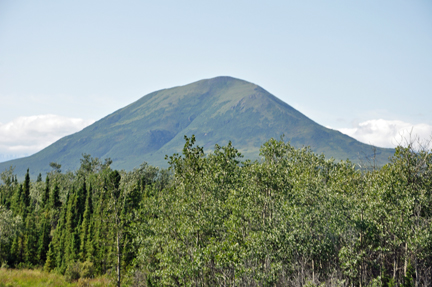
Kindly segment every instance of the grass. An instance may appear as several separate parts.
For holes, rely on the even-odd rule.
[[[48,273],[41,270],[35,269],[34,270],[28,269],[6,269],[0,268],[0,287],[46,287],[88,287],[92,286],[93,287],[112,286],[107,278],[103,277],[92,279],[80,279],[79,281],[70,283],[66,281],[65,277],[61,275],[53,273]]]

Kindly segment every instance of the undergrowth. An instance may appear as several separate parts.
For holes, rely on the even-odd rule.
[[[93,287],[112,286],[107,278],[103,277],[100,277],[92,279],[80,279],[76,281],[69,283],[66,280],[65,276],[53,273],[48,273],[41,270],[35,269],[8,269],[0,268],[0,287]]]

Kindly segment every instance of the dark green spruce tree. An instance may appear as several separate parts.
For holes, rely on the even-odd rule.
[[[60,190],[58,184],[56,183],[54,187],[54,188],[50,194],[49,205],[50,203],[50,209],[57,209],[61,207],[60,194]]]
[[[49,272],[55,269],[56,267],[56,259],[53,242],[51,241],[49,245],[48,251],[46,255],[46,259],[45,263],[44,268],[45,271]]]
[[[26,215],[28,210],[27,210],[30,205],[30,182],[29,169],[27,169],[27,172],[25,176],[25,180],[23,186],[23,196],[22,200],[24,207],[23,213],[23,217],[24,219]]]
[[[12,211],[16,214],[22,215],[23,203],[22,201],[23,197],[23,188],[22,184],[18,184],[16,188],[12,199],[11,206]]]
[[[41,215],[42,221],[40,225],[40,230],[39,234],[38,247],[37,253],[38,263],[44,265],[47,258],[47,254],[49,250],[50,241],[50,236],[51,226],[48,213],[44,211]]]
[[[85,206],[85,210],[83,215],[83,219],[81,227],[80,254],[79,258],[80,256],[81,261],[85,261],[87,258],[87,250],[86,250],[88,243],[89,240],[91,240],[90,236],[92,235],[88,234],[92,231],[90,229],[91,221],[91,217],[93,212],[92,199],[92,190],[90,185],[89,191],[87,193]]]
[[[37,230],[35,222],[35,217],[33,212],[29,212],[28,216],[26,218],[25,230],[24,241],[24,259],[26,264],[32,266],[36,265],[38,263],[37,260],[37,256],[38,246],[37,248],[38,237]]]
[[[47,175],[46,179],[46,183],[45,181],[46,186],[44,191],[42,195],[41,202],[41,207],[44,208],[48,206],[50,195],[49,181],[49,177]]]

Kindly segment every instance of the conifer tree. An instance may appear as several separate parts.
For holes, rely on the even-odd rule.
[[[68,265],[74,262],[77,262],[79,258],[79,245],[80,247],[79,240],[79,236],[77,230],[69,234],[69,239],[67,247],[66,245],[65,256],[65,260],[67,265]]]
[[[23,186],[23,202],[26,208],[30,205],[30,182],[29,169],[27,169],[27,172],[25,176],[25,180]]]
[[[66,224],[65,228],[67,233],[70,234],[73,232],[76,226],[77,222],[77,211],[76,207],[77,199],[77,195],[75,192],[74,186],[73,188],[72,186],[72,190],[68,200],[66,215]]]
[[[55,235],[51,243],[52,243],[53,248],[54,252],[54,257],[56,269],[61,273],[63,273],[66,269],[64,257],[65,257],[65,247],[67,243],[66,232],[64,223],[60,222],[56,230]]]
[[[85,179],[84,179],[82,187],[80,194],[79,202],[80,214],[81,215],[83,215],[84,214],[87,197],[88,194],[87,187]]]
[[[37,262],[37,240],[38,242],[34,213],[30,212],[32,213],[29,213],[26,219],[26,227],[24,239],[24,258],[26,263],[31,265],[35,265]]]
[[[84,190],[84,188],[80,188],[75,192],[73,187],[71,198],[70,196],[67,209],[66,220],[66,224],[65,237],[68,241],[65,241],[65,256],[64,254],[66,264],[70,264],[71,262],[75,262],[79,259],[80,251],[80,236],[82,217],[80,213],[81,198]]]
[[[9,264],[13,266],[16,264],[17,260],[18,241],[18,236],[17,236],[12,240],[10,248],[10,254],[8,258]]]
[[[70,198],[70,194],[68,191],[65,203],[61,209],[60,215],[57,227],[55,231],[54,236],[52,240],[53,252],[53,257],[55,261],[54,265],[55,265],[58,272],[62,273],[66,270],[66,266],[64,258],[65,254],[65,246],[67,245],[66,240],[67,242],[66,231],[67,211],[69,204]]]
[[[53,209],[58,208],[61,206],[60,195],[60,190],[58,184],[56,183],[53,190],[50,195],[50,209]]]
[[[109,239],[108,230],[108,226],[104,217],[106,215],[104,207],[105,197],[105,192],[99,196],[99,198],[96,211],[94,215],[96,220],[93,220],[92,225],[93,240],[88,244],[92,246],[88,250],[88,252],[92,252],[93,257],[93,261],[96,267],[97,273],[102,274],[106,271],[106,264],[104,263],[108,261],[109,252],[108,248],[110,244],[107,242]]]
[[[85,209],[86,200],[87,192],[86,183],[84,179],[82,186],[76,191],[74,200],[75,214],[76,217],[75,220],[76,223],[75,228],[78,224],[78,222],[80,218],[82,219]]]
[[[56,261],[55,257],[54,248],[53,242],[50,242],[48,251],[46,255],[46,261],[44,266],[44,270],[48,272],[52,270],[56,267]]]
[[[12,201],[11,207],[14,213],[22,215],[22,200],[23,188],[21,183],[20,186],[19,184],[15,190],[15,192]]]
[[[50,195],[49,182],[49,178],[47,174],[46,181],[46,187],[43,193],[42,198],[42,206],[44,209],[47,205],[48,206],[49,199]]]
[[[91,262],[95,262],[96,248],[95,244],[96,240],[95,232],[94,231],[94,227],[95,225],[94,220],[90,220],[88,228],[87,239],[85,243],[86,244],[85,248],[86,254],[86,260]]]
[[[21,236],[17,236],[13,241],[11,247],[11,263],[16,266],[18,263],[22,262],[22,238]]]
[[[61,240],[61,244],[64,249],[64,254],[63,259],[65,264],[67,265],[74,256],[73,254],[74,250],[72,241],[74,240],[72,235],[75,229],[76,225],[75,221],[76,215],[76,209],[75,205],[76,201],[76,193],[74,187],[72,187],[72,191],[70,193],[67,205],[66,210],[65,224]],[[67,266],[61,266],[66,268]],[[57,259],[60,260],[60,258]]]
[[[47,258],[47,253],[49,249],[50,239],[50,234],[51,226],[47,217],[49,215],[46,213],[44,213],[40,216],[42,216],[42,221],[39,235],[38,246],[38,255],[37,255],[39,263],[45,263],[45,262]]]
[[[87,193],[86,200],[85,209],[83,217],[83,221],[81,227],[81,237],[80,244],[81,242],[80,251],[80,257],[82,261],[86,261],[87,254],[86,250],[87,242],[90,238],[89,237],[90,222],[92,213],[92,204],[91,185],[90,188],[88,192]]]
[[[37,178],[36,182],[42,182],[42,177],[41,173],[39,173]]]

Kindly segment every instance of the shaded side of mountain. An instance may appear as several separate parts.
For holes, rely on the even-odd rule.
[[[229,141],[244,154],[246,158],[257,159],[260,146],[271,137],[278,138],[282,135],[296,147],[309,146],[317,153],[323,153],[328,157],[333,157],[338,160],[350,159],[356,163],[361,156],[372,153],[373,148],[335,130],[328,129],[318,124],[255,84],[229,77],[219,77],[211,79],[203,80],[187,85],[154,92],[94,123],[81,131],[63,138],[37,153],[28,157],[0,163],[0,171],[12,165],[16,167],[15,172],[19,175],[23,175],[28,167],[31,171],[31,175],[50,171],[49,162],[61,163],[63,171],[78,169],[83,152],[101,158],[112,158],[112,168],[130,170],[144,162],[157,166],[166,167],[167,163],[164,157],[180,151],[184,144],[184,136],[195,134],[198,144],[208,152],[212,151],[215,144],[224,145]],[[384,164],[392,153],[393,149],[376,148],[377,160],[378,164]]]

